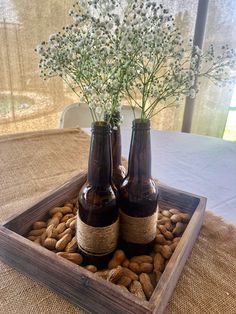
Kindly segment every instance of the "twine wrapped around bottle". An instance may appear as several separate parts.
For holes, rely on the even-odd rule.
[[[97,255],[106,255],[112,252],[116,249],[118,240],[119,232],[119,219],[111,225],[103,227],[95,227],[88,225],[81,220],[77,213],[77,239],[78,247],[83,251],[88,254]]]
[[[122,211],[120,209],[120,234],[121,238],[127,242],[139,244],[144,244],[149,243],[154,240],[157,231],[158,209],[157,207],[157,209],[153,215],[145,217],[136,217],[130,216],[126,214]]]

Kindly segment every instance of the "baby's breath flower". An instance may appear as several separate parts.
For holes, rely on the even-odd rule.
[[[100,107],[96,107],[95,111],[97,114],[101,114],[102,112],[102,108]]]
[[[71,25],[64,26],[63,30],[50,36],[48,42],[44,42],[37,46],[35,50],[40,56],[39,68],[41,78],[46,79],[55,76],[60,76],[80,98],[81,102],[87,102],[94,120],[100,119],[103,113],[109,114],[111,118],[114,112],[119,111],[121,102],[125,99],[133,106],[141,107],[141,118],[150,118],[164,108],[177,105],[184,94],[194,98],[198,90],[197,77],[205,76],[217,85],[233,84],[236,78],[232,76],[232,69],[236,64],[236,53],[226,45],[222,46],[222,52],[218,56],[212,44],[205,53],[198,47],[192,47],[192,39],[185,40],[175,25],[174,19],[167,9],[151,0],[90,0],[78,0],[73,6],[69,13],[73,21]]]

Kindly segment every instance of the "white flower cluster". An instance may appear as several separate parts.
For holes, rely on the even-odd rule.
[[[50,36],[48,42],[44,42],[35,49],[41,57],[39,65],[41,72],[41,76],[45,79],[55,76],[60,76],[89,106],[94,120],[102,120],[105,113],[111,117],[119,110],[123,99],[127,99],[132,106],[139,106],[141,110],[141,118],[146,119],[150,118],[164,108],[177,105],[180,95],[195,97],[197,90],[196,78],[200,76],[208,77],[215,83],[223,85],[230,82],[231,70],[235,65],[235,52],[227,46],[223,47],[222,55],[216,56],[212,45],[205,54],[197,47],[192,47],[191,40],[186,44],[181,34],[175,25],[173,16],[162,6],[151,0],[80,0],[75,3],[69,13],[74,21],[71,25],[64,27],[62,31]],[[160,103],[165,103],[164,107],[159,107]]]
[[[227,45],[221,47],[221,54],[216,55],[213,45],[211,45],[206,53],[202,53],[200,52],[198,57],[199,61],[198,74],[199,77],[206,77],[210,80],[215,84],[221,87],[228,85],[235,85],[236,81],[236,77],[233,72],[233,69],[235,69],[236,63],[236,52]]]

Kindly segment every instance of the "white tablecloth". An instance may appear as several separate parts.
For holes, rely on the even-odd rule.
[[[176,132],[167,132],[154,130],[151,135],[152,143],[152,175],[163,183],[188,192],[208,197],[207,208],[216,214],[223,217],[228,222],[236,224],[236,142],[231,142],[216,138],[191,134]],[[127,159],[129,150],[131,131],[125,128],[122,132],[122,153]]]

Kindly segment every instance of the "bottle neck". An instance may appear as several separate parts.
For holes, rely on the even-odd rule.
[[[121,119],[120,111],[117,109],[118,110],[111,112],[113,113],[105,112],[104,115],[104,121],[110,124],[112,128],[117,127],[119,127]]]
[[[104,116],[104,120],[110,124],[112,129],[111,135],[112,151],[112,155],[113,169],[114,169],[118,168],[121,164],[121,139],[120,126],[119,126],[121,119],[120,111],[118,110],[116,111],[115,111],[110,114],[107,112],[105,112]]]
[[[146,179],[151,178],[151,151],[150,128],[150,120],[142,121],[137,119],[133,121],[132,135],[130,147],[129,159],[129,163],[128,176],[131,178],[135,178],[139,180],[143,180]]]
[[[93,186],[107,186],[111,184],[112,169],[111,150],[111,146],[110,127],[107,123],[103,122],[95,122],[92,126],[92,134],[91,139],[89,159],[88,166],[88,174],[87,179],[89,184]]]
[[[113,168],[114,169],[120,166],[121,164],[121,137],[120,128],[119,126],[114,129],[114,127],[111,133],[112,152]]]

